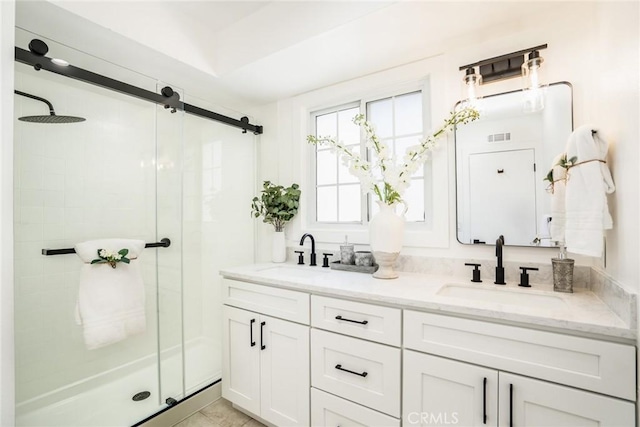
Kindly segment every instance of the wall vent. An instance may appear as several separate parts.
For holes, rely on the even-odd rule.
[[[511,140],[510,133],[498,133],[496,134],[488,135],[487,140],[489,142],[502,142],[509,141]]]

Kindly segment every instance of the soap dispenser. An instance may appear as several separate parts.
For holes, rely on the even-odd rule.
[[[348,237],[349,236],[345,235],[345,241],[340,247],[341,265],[355,265],[355,253],[353,244],[348,243]]]
[[[563,242],[556,242],[559,246],[560,250],[558,258],[552,258],[552,267],[553,273],[554,291],[558,292],[573,293],[573,273],[575,260],[567,258],[566,248]]]

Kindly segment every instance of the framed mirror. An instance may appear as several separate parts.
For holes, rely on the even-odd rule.
[[[560,82],[543,87],[544,108],[535,112],[523,112],[524,98],[523,91],[515,91],[485,97],[479,100],[480,118],[455,130],[456,177],[457,201],[457,240],[464,244],[493,244],[500,235],[504,235],[505,245],[550,247],[556,244],[549,239],[549,225],[552,220],[548,182],[544,180],[555,156],[564,151],[566,143],[573,129],[572,106],[572,88],[570,83]]]

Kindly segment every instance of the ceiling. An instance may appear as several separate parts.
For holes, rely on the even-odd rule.
[[[215,97],[216,102],[235,107],[264,104],[438,54],[471,38],[476,42],[503,29],[513,28],[533,15],[554,8],[554,2],[526,1],[497,2],[493,1],[236,1],[112,1],[90,0],[82,1],[52,0],[48,2],[22,0],[18,2],[17,25],[114,62],[158,78],[181,85],[188,91]],[[139,45],[149,48],[157,55],[155,59],[140,53]]]

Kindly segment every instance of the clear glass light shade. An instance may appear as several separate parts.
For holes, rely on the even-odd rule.
[[[530,54],[530,59],[522,65],[523,91],[524,97],[523,112],[534,112],[542,110],[544,107],[544,97],[542,68],[543,58],[538,56],[537,52]]]
[[[475,70],[472,68],[466,70],[466,74],[463,79],[463,97],[467,102],[471,104],[475,104],[479,96],[479,87],[482,82],[482,78],[480,74],[475,74]]]

